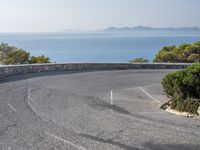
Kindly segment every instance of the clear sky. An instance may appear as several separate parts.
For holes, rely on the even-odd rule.
[[[127,26],[137,26],[139,25],[157,27],[172,27],[195,26],[200,26],[200,0],[0,0],[0,32],[13,32],[11,31],[19,32],[24,31],[22,32],[60,31],[69,29],[76,30],[93,30],[100,29],[112,26],[120,27]]]

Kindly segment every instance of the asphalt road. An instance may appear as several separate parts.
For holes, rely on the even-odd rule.
[[[177,116],[166,112],[158,107],[168,99],[164,94],[160,83],[162,78],[170,70],[136,70],[134,71],[105,71],[74,73],[50,73],[30,74],[11,77],[0,81],[0,149],[3,150],[95,150],[116,150],[120,149],[131,150],[139,150],[143,149],[152,150],[200,150],[200,119],[194,118],[190,119],[182,116]]]

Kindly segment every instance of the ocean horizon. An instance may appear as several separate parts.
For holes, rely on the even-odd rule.
[[[44,55],[49,57],[52,62],[62,63],[67,62],[106,62],[127,62],[131,59],[141,57],[152,61],[155,55],[163,46],[172,45],[178,45],[184,43],[192,43],[200,40],[200,33],[153,33],[149,32],[127,33],[106,33],[101,32],[75,33],[69,33],[62,32],[58,33],[0,33],[0,43],[8,43],[9,45],[24,49],[25,50],[36,56],[40,55]]]

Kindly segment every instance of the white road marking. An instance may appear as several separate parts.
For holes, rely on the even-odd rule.
[[[27,96],[28,102],[30,100],[30,96],[31,92],[30,93],[30,88],[28,88],[27,91]]]
[[[8,101],[7,104],[12,110],[16,112],[17,111]]]
[[[116,103],[117,102],[123,102],[121,101],[126,102],[147,102],[152,103],[153,102],[154,104],[154,101],[147,101],[146,99],[142,100],[144,99],[140,100],[136,100],[130,99],[132,100],[122,99],[114,99]]]
[[[119,89],[113,90],[115,91],[126,90],[137,89],[141,87],[149,87],[161,85],[161,83],[157,83],[148,85],[144,86],[141,86],[129,88]]]
[[[161,102],[152,96],[147,92],[143,89],[145,88],[139,87],[141,90],[142,91],[149,97],[157,102],[161,104]]]
[[[161,85],[161,83],[155,83],[157,84],[145,85],[147,86],[137,87],[129,88],[114,90],[116,91],[125,90],[138,89],[139,89],[149,97],[154,100],[160,104],[161,104],[161,102],[152,96],[147,92],[145,91],[144,87],[149,87]],[[113,89],[111,92],[111,105],[113,105]]]
[[[161,85],[161,83],[157,83],[155,84],[154,84],[143,86],[141,87],[149,87]]]
[[[87,149],[81,146],[79,146],[69,141],[55,135],[47,132],[46,134],[56,139],[57,140],[69,145],[70,145],[80,150],[87,150]]]
[[[110,93],[110,97],[111,105],[115,104],[113,102],[113,93],[112,89]]]

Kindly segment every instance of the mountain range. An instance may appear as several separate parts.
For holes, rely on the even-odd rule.
[[[102,30],[102,31],[113,32],[127,32],[142,31],[156,31],[163,32],[161,31],[166,32],[200,32],[200,27],[194,26],[196,27],[189,27],[173,28],[157,28],[142,26],[137,26],[135,27],[110,27]]]

